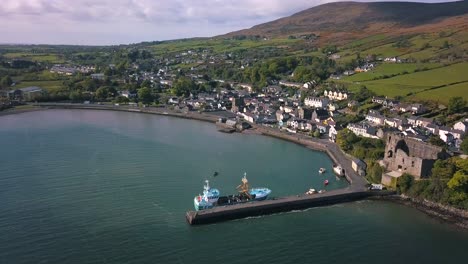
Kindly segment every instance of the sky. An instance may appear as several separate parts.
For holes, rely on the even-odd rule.
[[[290,15],[302,10],[325,3],[337,1],[323,0],[0,0],[0,43],[29,44],[65,44],[88,45],[107,45],[137,43],[144,41],[151,41],[197,37],[210,37],[242,29]],[[429,0],[416,2],[446,2],[442,0]]]

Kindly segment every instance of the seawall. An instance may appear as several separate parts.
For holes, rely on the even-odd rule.
[[[146,108],[123,106],[106,105],[102,105],[88,104],[90,105],[82,104],[56,103],[42,103],[38,104],[33,105],[51,109],[72,109],[95,110],[102,110],[113,111],[128,112],[137,113],[152,114],[169,116],[187,119],[191,119],[201,121],[212,123],[216,122],[218,118],[215,116],[196,112],[192,112],[184,113],[174,111],[166,108],[160,107],[144,107]]]
[[[321,194],[291,196],[269,200],[251,202],[233,205],[216,207],[210,209],[199,211],[188,211],[186,214],[186,220],[191,225],[200,225],[231,220],[277,213],[298,210],[302,210],[310,208],[360,200],[375,196],[383,196],[395,194],[389,191],[366,191],[358,192],[347,189],[331,191]]]

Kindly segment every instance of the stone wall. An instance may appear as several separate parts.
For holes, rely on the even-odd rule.
[[[429,177],[435,160],[439,159],[443,159],[447,157],[447,155],[444,150],[440,147],[435,146],[422,142],[407,138],[401,135],[391,133],[387,135],[387,143],[386,145],[384,161],[387,166],[387,170],[396,171],[413,175],[417,179],[424,177]]]

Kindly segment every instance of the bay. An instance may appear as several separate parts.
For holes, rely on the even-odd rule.
[[[468,241],[468,234],[429,217],[413,209],[391,203],[365,201],[268,216],[195,227],[188,226],[184,219],[185,211],[193,209],[193,197],[202,191],[203,181],[207,179],[224,194],[233,193],[245,171],[252,186],[271,188],[275,197],[302,193],[312,187],[321,189],[326,178],[330,181],[329,189],[346,188],[348,184],[331,174],[332,162],[326,155],[288,142],[256,135],[228,134],[219,133],[212,124],[161,116],[119,112],[76,110],[48,110],[0,117],[0,238],[0,263],[191,263],[212,262],[233,263],[256,262],[276,263],[375,262],[389,263],[397,261],[423,263],[447,263],[462,260]],[[321,166],[329,171],[322,175],[317,172]],[[219,172],[218,177],[213,177],[214,170]]]

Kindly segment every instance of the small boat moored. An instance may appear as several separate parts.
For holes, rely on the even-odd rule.
[[[344,170],[341,166],[337,165],[338,166],[334,166],[333,169],[334,173],[339,176],[340,176],[340,177],[345,175],[345,171]]]
[[[319,171],[320,174],[322,174],[327,170],[324,168],[320,168]]]

